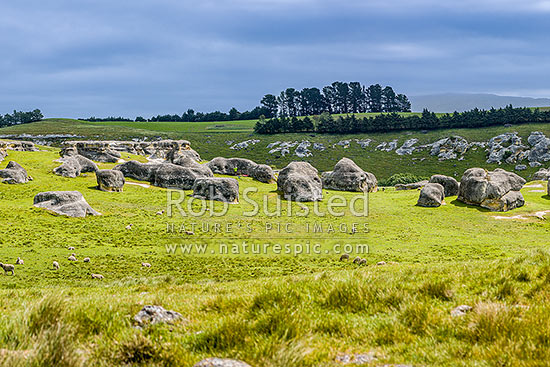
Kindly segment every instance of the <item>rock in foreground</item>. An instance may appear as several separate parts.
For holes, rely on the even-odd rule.
[[[0,181],[4,183],[11,184],[22,184],[32,180],[28,175],[25,169],[20,165],[14,161],[10,161],[5,169],[0,170]]]
[[[132,160],[116,166],[112,169],[117,170],[122,172],[125,178],[129,178],[134,179],[140,181],[147,181],[149,182],[153,180],[155,171],[162,165],[159,163],[143,163],[133,160]]]
[[[322,183],[317,170],[307,162],[292,162],[280,172],[277,181],[278,191],[283,194],[287,200],[302,202],[318,201],[322,200]]]
[[[207,164],[213,173],[228,175],[242,175],[249,176],[261,182],[268,183],[275,183],[275,176],[273,170],[268,165],[260,165],[248,159],[240,158],[231,158],[227,159],[222,157],[216,157]]]
[[[161,323],[172,323],[182,318],[182,315],[178,312],[167,310],[160,306],[150,305],[145,305],[134,317],[134,321],[140,326],[151,325]]]
[[[341,191],[364,192],[374,192],[377,188],[377,182],[376,178],[373,174],[365,172],[354,162],[350,159],[346,158],[342,158],[335,166],[333,171],[325,172],[322,175],[323,188]]]
[[[182,167],[182,166],[169,163],[162,163],[154,173],[152,181],[151,179],[151,184],[158,187],[174,189],[187,190],[192,189],[195,182],[198,178],[211,177],[214,175],[209,171],[205,172],[199,169],[195,169],[190,167]],[[197,162],[196,164],[200,166]]]
[[[239,185],[237,180],[232,178],[199,178],[194,182],[193,189],[193,196],[197,198],[208,200],[214,200],[231,203],[237,203],[239,198]]]
[[[244,362],[237,360],[217,358],[207,358],[195,364],[193,367],[251,367],[250,365]]]
[[[458,195],[459,188],[459,184],[457,180],[452,177],[443,175],[433,175],[430,179],[429,183],[437,183],[443,186],[444,187],[445,197]]]
[[[123,173],[117,170],[103,169],[105,170],[98,170],[96,173],[96,177],[99,190],[103,191],[112,192],[122,192],[125,183],[125,179]]]
[[[37,194],[34,198],[34,207],[43,208],[58,214],[73,217],[84,217],[87,215],[101,215],[91,207],[86,201],[81,193],[77,191],[52,191],[50,192],[44,192]]]
[[[471,168],[466,171],[461,179],[458,200],[471,205],[477,205],[492,211],[508,211],[523,206],[525,202],[520,190],[526,182],[524,179],[514,173],[509,172],[502,169],[496,169],[493,171],[487,171],[481,168]]]
[[[441,206],[443,202],[445,197],[444,188],[441,184],[437,183],[428,183],[422,188],[417,204],[418,206],[427,207],[437,207]]]

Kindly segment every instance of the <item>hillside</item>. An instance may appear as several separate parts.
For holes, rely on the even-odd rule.
[[[114,139],[118,140],[167,138],[189,140],[191,144],[201,155],[203,159],[209,160],[217,156],[249,158],[259,163],[265,163],[280,169],[293,160],[306,160],[322,171],[330,170],[339,159],[344,156],[354,159],[360,166],[376,175],[381,181],[396,173],[410,173],[420,176],[429,176],[436,173],[440,173],[459,177],[465,169],[475,166],[490,168],[501,167],[512,171],[519,164],[527,165],[526,169],[517,173],[528,179],[539,167],[529,167],[528,161],[505,163],[487,163],[488,152],[486,147],[477,146],[473,143],[486,143],[492,138],[502,134],[517,132],[523,143],[528,146],[527,139],[532,132],[539,131],[550,137],[550,124],[525,124],[508,127],[498,126],[482,129],[466,129],[436,130],[425,132],[403,132],[345,135],[297,134],[265,135],[257,135],[253,133],[254,121],[215,122],[211,123],[159,122],[85,122],[67,119],[50,119],[39,122],[0,129],[0,136],[11,138],[17,137],[56,144],[61,140],[98,139]],[[454,159],[441,160],[436,156],[430,154],[430,147],[415,150],[410,154],[399,155],[395,151],[408,141],[418,140],[412,147],[421,147],[451,136],[461,136],[471,145],[465,154]],[[390,152],[376,148],[383,143],[395,142],[395,146]],[[63,136],[48,140],[48,133]],[[235,145],[244,142],[242,149],[236,149]],[[288,146],[288,153],[283,156],[284,145]],[[306,143],[300,148],[302,142]]]
[[[192,367],[203,358],[214,356],[242,359],[252,366],[281,367],[341,367],[343,360],[358,355],[376,365],[395,364],[437,366],[491,365],[497,355],[511,365],[521,365],[525,358],[540,366],[549,358],[548,348],[540,347],[540,340],[547,340],[550,317],[547,304],[550,257],[547,250],[548,221],[535,215],[549,211],[545,183],[537,181],[522,189],[527,205],[508,213],[494,213],[464,204],[449,196],[440,208],[415,207],[419,192],[388,189],[369,194],[369,216],[357,218],[347,211],[344,217],[295,216],[269,217],[263,213],[247,219],[242,215],[252,207],[244,201],[230,206],[225,216],[200,218],[160,215],[158,211],[166,208],[167,190],[128,180],[123,192],[97,191],[94,173],[70,179],[52,174],[60,150],[43,146],[38,152],[9,151],[8,159],[19,162],[35,180],[21,185],[3,185],[0,194],[0,216],[6,235],[0,237],[0,258],[8,262],[20,256],[26,263],[16,266],[14,275],[0,276],[0,296],[4,300],[0,323],[0,364],[8,366],[38,365],[87,366],[135,365]],[[101,216],[70,218],[54,215],[32,206],[35,193],[53,190],[78,190]],[[137,327],[132,318],[143,306],[155,304],[182,313],[182,319],[174,323]],[[246,189],[256,188],[255,198],[265,197],[272,208],[275,204],[274,186],[243,177],[238,179],[241,197]],[[340,260],[336,245],[352,244],[351,256],[364,256],[366,266]],[[333,196],[354,197],[354,193],[323,190],[324,198],[319,207],[323,213]],[[304,230],[306,224],[349,228],[344,231],[310,233]],[[167,231],[167,224],[190,226],[194,222],[200,222],[192,235]],[[291,224],[294,233],[263,230],[269,223]],[[268,251],[257,253],[244,252],[243,243],[271,246]],[[233,223],[231,235],[203,229],[205,223],[223,228]],[[472,311],[461,317],[450,316],[457,305],[471,305]],[[288,244],[299,253],[275,254],[274,244]],[[241,252],[223,255],[219,251],[224,243],[242,248]],[[320,244],[320,253],[306,252],[306,244]],[[312,213],[313,203],[290,203],[294,211],[305,205]],[[245,221],[254,226],[252,233],[236,225]],[[348,230],[355,221],[363,228],[358,234]],[[102,280],[90,279],[91,272],[104,275]],[[212,211],[219,211],[223,203],[212,202]],[[67,261],[70,253],[75,252],[77,262]],[[52,261],[59,261],[59,270],[52,269]],[[99,168],[111,168],[113,164],[100,163]],[[367,253],[356,249],[366,245]],[[134,155],[125,158],[144,160]],[[208,251],[198,251],[203,244]]]
[[[492,94],[486,94],[480,93],[476,94],[470,93],[446,93],[442,94],[424,95],[411,96],[410,98],[413,111],[422,111],[425,107],[431,111],[444,113],[445,112],[452,112],[456,111],[460,112],[470,110],[474,108],[484,109],[501,108],[511,104],[515,107],[543,107],[550,106],[550,98],[536,98],[526,97],[504,96]]]

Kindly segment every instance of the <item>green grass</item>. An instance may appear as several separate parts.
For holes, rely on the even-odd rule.
[[[18,255],[26,261],[13,276],[0,276],[0,294],[3,310],[0,320],[0,355],[5,365],[122,365],[191,366],[202,358],[213,355],[243,359],[255,366],[336,366],[335,357],[342,353],[375,353],[378,363],[406,363],[416,365],[541,365],[548,359],[548,309],[550,256],[547,252],[548,220],[499,220],[490,212],[458,203],[454,198],[447,198],[447,204],[437,209],[415,207],[418,191],[402,192],[387,189],[370,195],[370,217],[360,220],[348,215],[342,218],[291,217],[267,218],[264,214],[247,220],[241,214],[252,207],[243,201],[231,206],[226,216],[201,221],[211,225],[244,222],[254,226],[251,234],[234,226],[234,236],[252,243],[304,243],[299,237],[310,237],[328,253],[292,255],[236,255],[167,253],[166,245],[202,243],[216,249],[220,242],[232,243],[221,234],[204,233],[198,228],[193,236],[166,233],[166,223],[189,224],[195,219],[162,217],[154,213],[166,207],[166,190],[127,185],[123,193],[107,193],[96,190],[94,174],[69,180],[52,174],[58,152],[49,147],[40,152],[9,152],[8,160],[18,161],[35,180],[25,185],[0,185],[0,220],[4,232],[0,239],[0,260],[12,263]],[[57,216],[31,206],[34,194],[49,190],[78,190],[102,216],[76,219]],[[141,330],[132,328],[131,317],[145,304],[158,304],[183,314],[186,320],[171,326],[161,325]],[[331,251],[335,243],[368,243],[367,267],[338,261],[339,255]],[[303,225],[317,222],[324,224],[368,224],[369,233],[306,233]],[[527,206],[501,215],[510,216],[548,210],[549,197],[530,188],[523,189]],[[240,178],[240,190],[257,186],[257,197],[268,195],[270,204],[275,204],[274,186]],[[267,223],[291,223],[294,233],[261,233]],[[474,311],[463,318],[450,318],[449,311],[460,303],[474,306]],[[79,262],[68,262],[69,246],[74,246]],[[336,192],[326,191],[321,210]],[[90,273],[104,274],[104,281],[92,281]],[[62,264],[59,271],[50,270],[53,259]],[[145,260],[153,265],[149,270],[140,266]],[[385,266],[373,265],[382,260],[390,264]],[[134,226],[131,231],[124,229],[131,222]],[[91,263],[80,261],[89,255]]]
[[[187,139],[203,158],[209,160],[217,156],[249,158],[259,163],[265,163],[280,169],[298,158],[292,154],[283,157],[278,154],[268,154],[267,144],[279,141],[301,141],[305,139],[311,142],[323,143],[328,149],[322,152],[311,149],[313,156],[304,159],[312,164],[321,171],[331,170],[336,162],[343,156],[349,157],[366,170],[375,174],[381,181],[397,173],[408,173],[425,177],[437,173],[449,175],[459,178],[464,170],[475,166],[486,167],[492,169],[498,167],[513,171],[515,164],[486,164],[486,151],[482,148],[470,149],[463,161],[451,160],[441,162],[436,157],[430,156],[428,151],[416,152],[409,156],[400,156],[393,152],[388,153],[374,150],[377,144],[397,139],[399,146],[407,139],[415,138],[419,139],[418,145],[431,143],[441,138],[456,135],[462,136],[469,141],[486,141],[495,136],[507,132],[518,132],[525,142],[531,131],[540,131],[550,136],[550,124],[525,124],[509,127],[497,126],[480,129],[454,129],[429,131],[425,134],[418,132],[401,132],[347,135],[298,134],[259,135],[252,133],[254,121],[221,123],[173,123],[151,122],[142,123],[128,122],[111,122],[91,123],[65,119],[50,119],[39,122],[0,129],[0,134],[76,134],[85,139],[126,139],[141,138],[154,139],[158,138]],[[260,143],[240,151],[230,149],[230,142],[241,142],[250,139],[259,139]],[[374,140],[368,148],[362,148],[353,140],[367,138]],[[538,168],[529,168],[518,173],[528,179]],[[349,148],[334,145],[342,140],[352,140]]]

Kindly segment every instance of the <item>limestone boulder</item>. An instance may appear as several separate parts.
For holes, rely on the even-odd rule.
[[[163,307],[155,305],[145,305],[134,317],[134,321],[141,327],[149,325],[164,323],[168,323],[170,324],[182,319],[182,315],[180,313],[173,311],[164,309]]]
[[[428,180],[424,180],[415,183],[403,184],[396,184],[395,187],[396,190],[413,190],[420,189],[430,182]]]
[[[459,184],[457,180],[452,177],[443,175],[433,175],[430,179],[429,183],[436,183],[441,184],[444,188],[445,193],[445,197],[458,195],[459,188]]]
[[[371,192],[377,190],[377,181],[374,175],[365,172],[350,159],[346,158],[342,158],[335,166],[333,171],[325,172],[322,175],[322,183],[324,188],[341,191],[364,192]]]
[[[86,201],[81,193],[77,191],[53,191],[49,192],[41,192],[34,197],[34,207],[43,208],[57,214],[72,217],[84,217],[88,215],[101,215],[91,207]]]
[[[445,197],[444,186],[438,183],[429,183],[424,186],[420,192],[420,195],[417,204],[418,206],[427,207],[438,207],[442,205]]]
[[[471,168],[466,171],[462,177],[459,190],[458,200],[471,205],[477,205],[492,211],[507,211],[524,205],[524,199],[520,191],[526,181],[515,173],[509,172],[502,169],[497,169],[490,171],[480,168]]]
[[[193,367],[251,367],[250,365],[242,361],[238,360],[229,359],[212,357],[211,358],[207,358],[196,363]]]
[[[200,169],[195,169],[191,167],[184,167],[169,163],[163,163],[155,170],[151,182],[152,185],[160,187],[173,189],[188,190],[192,189],[195,182],[198,178],[209,177],[214,176],[211,172]]]
[[[117,165],[112,169],[116,170],[121,171],[125,178],[129,178],[134,179],[140,181],[146,181],[150,182],[153,180],[155,171],[161,166],[161,163],[143,163],[133,160]]]
[[[73,178],[80,176],[81,172],[81,168],[79,163],[77,159],[73,156],[68,156],[63,159],[62,164],[54,169],[53,172],[57,175],[64,177]]]
[[[125,179],[123,174],[121,171],[108,169],[104,169],[96,171],[96,178],[99,190],[103,191],[112,192],[122,192],[125,183]]]
[[[182,167],[191,169],[198,174],[207,177],[213,177],[213,173],[207,164],[202,164],[198,163],[195,159],[187,157],[181,157],[174,161],[174,164]]]
[[[227,175],[240,175],[252,177],[254,179],[266,183],[275,183],[275,175],[271,167],[264,165],[260,165],[248,159],[242,158],[230,158],[216,157],[207,164],[213,173]]]
[[[5,169],[0,170],[0,181],[4,183],[11,184],[21,184],[26,183],[32,179],[28,175],[26,170],[20,165],[16,162],[10,161],[7,165]]]
[[[550,179],[550,169],[549,169],[542,168],[533,175],[532,180],[543,180],[545,181]]]
[[[322,200],[322,183],[317,170],[307,162],[292,162],[280,172],[277,181],[277,187],[279,192],[288,200],[301,202],[318,201]]]
[[[194,197],[207,200],[214,200],[231,203],[237,203],[239,198],[239,185],[237,180],[232,178],[219,178],[214,177],[210,178],[200,178],[196,179],[192,188]]]
[[[276,179],[275,174],[273,170],[270,166],[263,164],[259,164],[254,168],[253,168],[251,173],[250,174],[251,177],[260,182],[272,184],[276,183]]]

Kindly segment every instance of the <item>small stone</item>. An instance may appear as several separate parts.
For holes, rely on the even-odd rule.
[[[469,312],[472,310],[472,307],[467,305],[462,305],[458,306],[451,311],[451,316],[455,317],[467,315],[465,314]]]
[[[251,367],[250,365],[244,362],[237,360],[230,359],[214,358],[207,358],[195,364],[193,367]]]
[[[160,306],[146,305],[134,317],[134,320],[141,326],[148,324],[171,323],[177,320],[182,318],[182,315],[178,312],[167,310]]]

